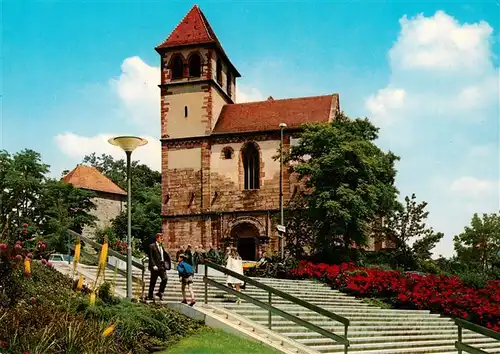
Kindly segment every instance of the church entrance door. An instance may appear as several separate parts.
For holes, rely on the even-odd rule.
[[[232,238],[236,241],[237,247],[238,252],[243,260],[250,261],[255,261],[257,257],[258,235],[259,237],[258,230],[254,225],[248,223],[237,224],[232,230],[231,233]]]

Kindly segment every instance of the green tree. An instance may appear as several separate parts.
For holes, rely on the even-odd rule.
[[[68,184],[45,177],[49,171],[49,166],[43,163],[40,154],[31,150],[24,150],[12,155],[5,151],[0,151],[0,222],[2,230],[1,238],[10,242],[29,237],[35,234],[43,234],[52,250],[63,251],[67,248],[60,241],[66,237],[66,230],[70,228],[79,231],[86,225],[92,225],[94,218],[89,212],[95,207],[91,201],[92,193],[77,189]],[[27,224],[28,228],[23,227]]]
[[[132,199],[132,207],[131,211],[132,223],[132,235],[135,239],[139,239],[143,249],[147,249],[146,247],[151,243],[153,238],[156,233],[161,231],[161,173],[153,170],[143,164],[133,161],[131,165]],[[93,154],[84,157],[83,163],[89,164],[97,169],[123,189],[127,191],[127,186],[126,163],[124,159],[116,160],[111,156],[104,154],[100,156]],[[113,230],[118,237],[124,240],[127,234],[127,215],[125,210],[113,220]]]
[[[427,226],[426,222],[429,212],[425,210],[428,203],[424,201],[418,204],[414,193],[410,197],[406,196],[404,206],[403,206],[387,217],[386,223],[384,227],[386,237],[396,244],[397,250],[401,253],[402,257],[401,262],[408,267],[414,267],[417,261],[424,261],[429,260],[432,254],[432,250],[435,246],[443,237],[443,233],[435,232],[432,228]]]
[[[44,221],[41,230],[47,239],[49,247],[58,251],[63,252],[67,251],[67,246],[69,239],[68,230],[70,229],[80,234],[85,226],[91,226],[95,225],[96,217],[89,212],[97,208],[91,199],[96,195],[92,192],[76,188],[70,184],[50,179],[45,183],[41,200],[41,213],[43,213]]]
[[[291,171],[297,174],[309,192],[305,197],[307,201],[307,218],[314,228],[315,248],[319,251],[340,247],[348,248],[354,243],[361,245],[365,244],[370,231],[370,226],[373,221],[391,212],[397,205],[397,190],[394,184],[396,173],[394,165],[399,158],[390,152],[385,153],[373,143],[378,138],[378,129],[366,119],[350,119],[340,112],[330,124],[306,124],[297,145],[293,147],[286,160],[290,162]]]
[[[41,161],[41,155],[33,150],[26,149],[12,155],[4,150],[0,151],[0,222],[2,230],[3,238],[13,240],[20,238],[22,236],[23,224],[29,224],[31,231],[37,231],[43,221],[39,207],[47,174],[50,167]]]
[[[492,267],[500,263],[500,211],[499,213],[483,214],[482,218],[477,214],[473,215],[470,226],[466,226],[462,233],[454,237],[454,244],[456,253],[460,263],[472,265],[485,272],[491,270]]]

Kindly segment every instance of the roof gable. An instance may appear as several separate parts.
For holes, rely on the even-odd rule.
[[[271,131],[279,130],[280,123],[286,123],[288,129],[298,128],[302,125],[308,123],[318,123],[322,122],[327,123],[335,116],[335,112],[339,110],[339,99],[338,94],[331,95],[285,99],[278,100],[271,97],[266,101],[235,104],[228,104],[223,107],[213,131],[213,134]]]
[[[127,193],[95,168],[90,166],[83,165],[79,165],[72,170],[72,171],[62,178],[62,181],[68,183],[72,184],[75,188],[86,189],[94,191],[103,192],[121,195],[127,195]]]
[[[220,43],[210,25],[198,5],[194,5],[163,43],[158,46],[157,49],[183,45],[207,43]]]

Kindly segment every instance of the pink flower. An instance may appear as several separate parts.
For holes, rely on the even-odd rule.
[[[45,249],[46,247],[46,245],[42,243],[41,246],[42,249]]]
[[[37,300],[36,299],[35,297],[31,297],[30,301],[31,301],[32,304],[35,304]]]
[[[20,244],[16,244],[15,247],[17,249],[22,249],[22,245]]]
[[[27,256],[27,258],[31,258],[30,259],[33,257],[32,253],[28,253]]]
[[[0,246],[0,250],[5,250],[7,247],[8,246],[4,243],[1,243]]]
[[[25,222],[23,225],[23,228],[27,228],[28,226],[27,222],[26,224]]]
[[[16,255],[15,259],[18,261],[22,261],[23,259],[24,258],[20,255]]]
[[[54,265],[50,262],[47,262],[47,266],[50,268],[54,267],[52,266]]]
[[[41,263],[44,265],[48,264],[47,263],[47,260],[46,259],[42,259]]]

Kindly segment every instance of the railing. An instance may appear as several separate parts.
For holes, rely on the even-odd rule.
[[[272,330],[272,315],[274,314],[282,317],[344,345],[344,353],[348,353],[348,348],[350,344],[347,338],[348,331],[348,327],[350,323],[349,319],[333,313],[303,300],[257,281],[253,279],[235,272],[224,267],[211,262],[204,262],[205,272],[204,278],[205,287],[204,302],[208,304],[208,284],[249,302],[268,311],[268,327]],[[272,294],[296,304],[336,321],[341,322],[344,326],[344,336],[338,335],[284,311],[272,305]],[[208,279],[208,267],[212,268],[232,277],[239,279],[247,284],[252,285],[265,291],[268,293],[268,303],[261,301],[241,292],[236,291],[212,279]]]
[[[141,297],[144,297],[145,281],[144,283],[145,271],[146,268],[144,264],[144,260],[143,258],[141,264],[133,259],[132,260],[132,266],[133,266],[141,270],[142,274],[140,278],[132,274],[133,280],[140,283],[142,292]],[[76,238],[80,238],[82,241],[96,249],[100,250],[102,247],[102,245],[87,237],[79,234],[71,230],[68,230],[69,235]],[[117,258],[127,263],[127,256],[108,248],[108,254]],[[116,266],[110,265],[109,263],[105,263],[107,268],[116,271],[122,275],[126,277],[128,273]]]
[[[459,354],[462,354],[463,351],[473,354],[488,354],[488,352],[482,350],[463,343],[462,340],[462,329],[464,328],[486,336],[500,341],[500,333],[484,327],[472,323],[458,318],[454,318],[454,322],[458,327],[458,341],[455,342],[455,347],[458,351]]]

